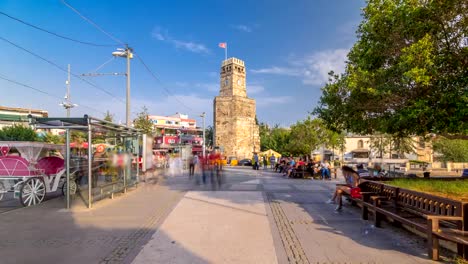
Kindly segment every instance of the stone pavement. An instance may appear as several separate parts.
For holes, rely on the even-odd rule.
[[[129,263],[137,254],[163,220],[184,194],[178,191],[170,190],[166,187],[159,185],[154,180],[150,183],[140,185],[137,189],[129,191],[127,194],[118,196],[112,200],[108,199],[96,203],[91,210],[78,205],[71,211],[63,209],[64,203],[63,198],[53,199],[34,207],[17,209],[0,214],[0,263],[125,263]]]
[[[152,239],[133,262],[138,264],[151,263],[203,263],[277,263],[276,255],[265,206],[264,198],[261,192],[231,191],[214,192],[210,191],[203,191],[199,192],[188,192],[154,235]]]
[[[336,213],[333,206],[324,203],[330,196],[336,181],[325,181],[286,179],[275,173],[267,171],[254,171],[249,168],[225,168],[221,184],[215,181],[208,180],[207,184],[196,185],[187,175],[174,174],[168,177],[160,177],[157,183],[153,180],[124,195],[96,203],[93,209],[76,208],[70,211],[64,210],[62,198],[53,199],[35,207],[15,210],[0,214],[0,263],[132,263],[227,263],[433,263],[427,258],[424,240],[399,229],[388,226],[382,229],[373,228],[369,221],[360,220],[358,208],[346,206],[342,212]]]

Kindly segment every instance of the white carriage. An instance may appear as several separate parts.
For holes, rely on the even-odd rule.
[[[60,185],[63,194],[66,194],[67,187],[64,178],[66,170],[63,156],[65,149],[64,145],[51,144],[39,142],[17,142],[13,141],[7,142],[0,142],[0,201],[6,193],[13,192],[15,198],[18,198],[23,206],[31,206],[41,203],[44,199],[47,193],[57,191]],[[77,186],[74,179],[70,181],[70,194],[74,194],[77,190]],[[45,152],[54,152],[58,155],[44,155]],[[12,153],[14,149],[17,151],[16,156]]]

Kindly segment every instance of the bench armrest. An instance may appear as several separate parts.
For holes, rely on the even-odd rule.
[[[429,219],[434,220],[439,220],[456,221],[462,221],[463,219],[463,217],[459,216],[452,216],[434,215],[423,215],[423,217],[429,220]]]

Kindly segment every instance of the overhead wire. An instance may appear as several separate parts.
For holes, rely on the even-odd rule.
[[[59,97],[47,92],[42,90],[20,82],[13,80],[1,74],[0,75],[0,79],[2,79],[11,83],[28,88],[33,90],[51,97],[56,99],[63,100],[63,98]],[[81,106],[84,107],[102,114],[105,114],[105,112],[103,112],[95,108],[82,104],[78,102],[80,107]]]
[[[125,45],[123,42],[107,32],[94,22],[90,19],[81,14],[79,11],[64,0],[61,0],[61,2],[77,14],[83,19],[92,25],[107,36],[118,43]],[[164,86],[160,80],[156,76],[142,59],[142,58],[134,53],[145,68],[155,80],[159,81],[163,86],[162,88],[170,95],[174,97],[176,100],[178,102],[183,106],[189,110],[193,110],[178,99],[178,98],[167,89]]]
[[[17,48],[22,50],[52,65],[60,70],[65,72],[68,73],[68,69],[65,68],[41,56],[15,43],[11,42],[11,41],[0,36],[0,40],[2,40],[16,47]],[[115,99],[123,103],[125,103],[122,99],[117,97],[110,92],[103,88],[102,88],[91,82],[74,73],[69,73],[73,76],[81,80],[91,86],[102,91]]]
[[[183,102],[179,100],[179,98],[166,88],[162,82],[154,73],[143,60],[139,55],[134,53],[140,62],[144,67],[156,81],[157,81],[163,86],[161,86],[165,92],[169,95],[175,97],[173,98],[183,106],[189,110],[194,110],[183,103]]]
[[[104,34],[116,42],[122,45],[126,45],[122,41],[113,36],[109,33],[107,32],[94,22],[83,15],[76,9],[64,0],[61,0],[62,3],[73,11],[77,14],[84,20],[91,24],[92,25]]]
[[[102,47],[111,47],[120,46],[122,45],[112,44],[100,44],[89,42],[79,40],[68,37],[48,30],[37,26],[27,22],[23,20],[0,11],[0,14],[7,17],[11,19],[19,22],[30,27],[34,28],[38,30],[55,36],[63,39],[82,44],[91,46]]]

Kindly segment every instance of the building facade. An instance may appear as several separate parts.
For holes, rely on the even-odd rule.
[[[214,145],[223,150],[225,156],[230,157],[235,157],[238,159],[251,158],[254,152],[260,152],[260,146],[259,127],[256,123],[256,104],[255,100],[247,97],[246,80],[246,71],[244,61],[236,58],[230,58],[222,62],[220,77],[220,95],[215,97],[213,106],[214,118]]]
[[[150,115],[148,118],[153,123],[158,135],[154,139],[154,144],[153,148],[161,150],[175,151],[182,146],[190,146],[193,152],[202,152],[203,139],[202,137],[203,129],[196,127],[196,119],[190,119],[187,115],[176,113],[175,115],[167,116]]]
[[[31,115],[35,117],[48,117],[48,112],[44,110],[32,109],[9,107],[0,106],[0,128],[7,126],[11,126],[17,124],[28,125],[28,115],[32,114]]]

